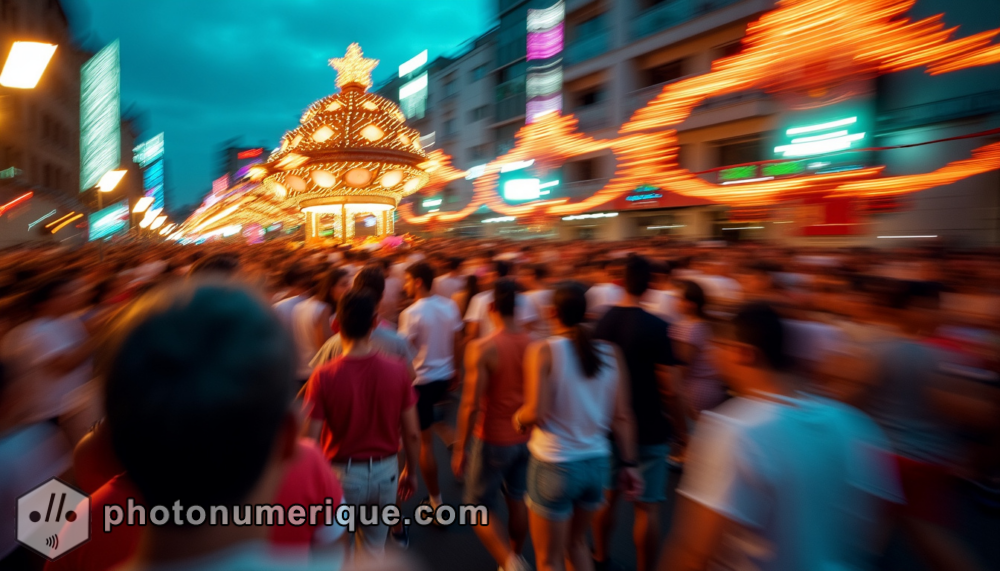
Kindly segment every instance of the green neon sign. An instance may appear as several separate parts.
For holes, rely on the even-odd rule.
[[[742,179],[753,178],[757,176],[757,165],[747,165],[720,170],[718,173],[719,180],[724,181],[738,180]]]
[[[789,162],[773,163],[763,165],[762,171],[762,175],[775,177],[782,176],[788,176],[800,174],[805,171],[805,164],[801,161],[793,161]]]

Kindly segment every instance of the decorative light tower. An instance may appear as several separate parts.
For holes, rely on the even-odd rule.
[[[345,57],[330,60],[330,64],[337,72],[337,82],[340,92],[313,103],[303,115],[300,126],[285,135],[278,150],[273,152],[257,174],[263,177],[264,191],[284,208],[297,208],[306,215],[306,242],[322,240],[321,230],[332,225],[334,239],[341,242],[351,240],[355,233],[355,221],[360,217],[376,219],[376,234],[380,236],[394,233],[394,211],[402,198],[416,192],[428,182],[427,156],[421,147],[419,132],[405,125],[405,118],[397,105],[366,90],[372,85],[371,74],[379,60],[365,58],[359,45],[355,43],[349,46]]]

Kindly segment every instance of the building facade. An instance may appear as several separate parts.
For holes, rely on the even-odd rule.
[[[576,116],[580,130],[598,139],[615,137],[622,125],[672,82],[709,72],[714,60],[740,53],[748,24],[776,6],[775,0],[565,0],[562,27],[562,113]],[[555,221],[543,235],[612,239],[668,234],[685,239],[778,239],[809,244],[899,244],[878,236],[929,235],[956,245],[975,246],[1000,244],[1000,172],[992,171],[953,184],[875,203],[825,201],[778,204],[759,217],[645,186],[599,210],[616,215]],[[553,0],[498,0],[498,26],[458,57],[429,64],[427,112],[413,124],[424,133],[435,133],[435,144],[451,156],[457,168],[468,169],[502,155],[513,146],[515,134],[524,126],[530,73],[527,48],[528,10],[553,7]],[[930,142],[984,132],[1000,126],[1000,74],[996,66],[987,66],[931,77],[922,69],[859,80],[849,101],[829,107],[830,118],[856,118],[860,148],[882,148]],[[728,167],[778,159],[789,128],[820,122],[791,96],[754,90],[706,99],[678,128],[680,166],[711,182],[736,184],[753,176]],[[884,165],[886,175],[925,173],[969,156],[971,149],[996,141],[996,134],[911,147],[868,152],[836,159],[830,170]],[[914,20],[942,13],[947,26],[959,26],[955,40],[991,29],[1000,21],[1000,2],[918,0],[908,15]],[[604,187],[616,168],[615,158],[607,151],[572,158],[559,172],[559,195],[576,201]],[[457,225],[465,234],[524,234],[516,220],[482,224],[499,216],[483,211]],[[414,204],[418,214],[432,209],[457,210],[467,204],[472,182],[459,180],[425,205]],[[492,62],[488,72],[481,65]]]
[[[5,61],[14,41],[38,41],[57,44],[58,48],[36,88],[28,90],[0,88],[0,180],[0,205],[31,192],[32,196],[0,216],[0,246],[14,244],[34,239],[54,239],[44,232],[46,221],[67,213],[84,209],[79,199],[80,140],[80,67],[86,57],[72,45],[69,21],[58,0],[0,0],[0,58]],[[59,233],[58,238],[65,239],[77,227],[70,225]]]

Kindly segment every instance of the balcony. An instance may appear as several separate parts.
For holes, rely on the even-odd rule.
[[[566,66],[571,66],[588,60],[598,56],[604,53],[609,49],[610,43],[610,35],[608,31],[601,32],[575,41],[567,46],[564,53],[564,59]]]
[[[575,202],[591,196],[605,186],[610,179],[608,178],[598,178],[588,180],[568,182],[561,185],[559,189],[560,197],[568,198],[571,202]]]
[[[667,0],[644,11],[633,19],[633,35],[637,37],[645,37],[665,29],[677,26],[714,11],[739,2],[743,0]]]
[[[760,101],[768,98],[767,94],[759,90],[749,90],[707,98],[695,109],[694,113],[702,112],[724,107],[755,101]],[[687,78],[680,79],[651,86],[632,92],[629,96],[629,109],[631,113],[647,105],[654,98],[661,93],[667,85]]]
[[[578,126],[581,131],[587,132],[599,130],[611,126],[610,107],[605,103],[599,103],[579,108],[570,111],[578,120]]]

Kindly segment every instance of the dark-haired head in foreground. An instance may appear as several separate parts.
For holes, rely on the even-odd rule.
[[[115,452],[149,505],[172,505],[176,499],[183,505],[230,505],[269,499],[280,479],[283,461],[294,451],[296,422],[290,407],[294,394],[295,352],[290,338],[269,307],[253,293],[236,285],[193,281],[153,291],[140,299],[119,320],[107,359],[106,417]]]

